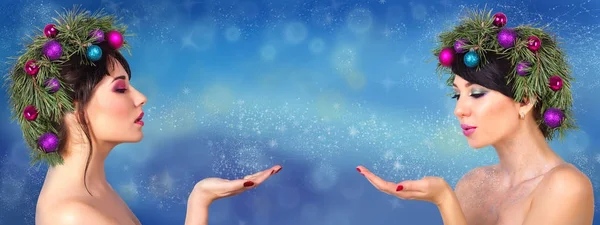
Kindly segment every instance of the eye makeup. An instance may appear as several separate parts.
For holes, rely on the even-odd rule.
[[[123,93],[127,90],[127,86],[125,82],[121,80],[117,80],[119,81],[116,81],[113,87],[113,90],[114,92]]]

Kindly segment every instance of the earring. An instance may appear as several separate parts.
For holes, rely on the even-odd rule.
[[[521,112],[519,113],[520,119],[524,119],[524,115],[525,116],[523,112]]]

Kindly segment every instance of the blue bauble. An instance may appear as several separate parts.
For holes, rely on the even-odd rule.
[[[100,47],[95,45],[90,45],[87,49],[87,56],[91,61],[95,61],[99,60],[102,56],[102,51]]]
[[[466,66],[472,68],[472,67],[476,67],[479,63],[480,60],[478,55],[474,50],[470,51],[464,55],[464,62]]]

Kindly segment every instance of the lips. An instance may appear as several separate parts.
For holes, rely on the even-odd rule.
[[[138,117],[134,122],[134,123],[142,125],[144,125],[144,121],[143,123],[142,119],[144,115],[143,111]]]
[[[475,130],[477,127],[464,124],[461,124],[461,127],[463,131],[463,133],[465,136],[469,136],[475,132]]]

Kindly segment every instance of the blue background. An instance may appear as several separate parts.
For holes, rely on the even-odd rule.
[[[127,56],[133,68],[133,84],[147,96],[145,138],[141,143],[118,146],[107,159],[107,173],[109,180],[144,224],[183,224],[186,198],[194,183],[206,177],[238,178],[276,164],[283,164],[283,170],[258,188],[233,198],[219,200],[210,208],[210,224],[256,225],[279,224],[343,225],[358,224],[442,224],[437,209],[430,203],[401,200],[379,192],[354,170],[361,163],[388,180],[418,179],[425,175],[442,176],[453,185],[467,171],[477,166],[497,163],[495,152],[490,147],[476,151],[469,148],[452,113],[454,101],[445,95],[450,91],[435,74],[435,61],[431,53],[437,33],[454,24],[465,8],[485,5],[484,1],[438,1],[346,0],[301,1],[283,0],[264,1],[168,0],[94,1],[82,5],[91,10],[103,8],[122,17],[136,36],[127,39],[133,47],[131,56]],[[600,142],[595,137],[600,136],[599,75],[600,4],[596,1],[527,1],[505,0],[487,4],[488,8],[504,12],[508,17],[508,27],[526,23],[551,23],[552,31],[561,37],[577,80],[573,85],[576,118],[582,130],[571,132],[565,141],[552,143],[555,150],[568,161],[576,165],[592,179],[599,200]],[[18,125],[10,121],[6,98],[3,92],[0,123],[0,224],[33,224],[36,200],[45,174],[45,168],[31,167]],[[56,10],[71,8],[76,1],[26,0],[0,3],[0,58],[14,56],[20,48],[21,37],[51,22]]]

